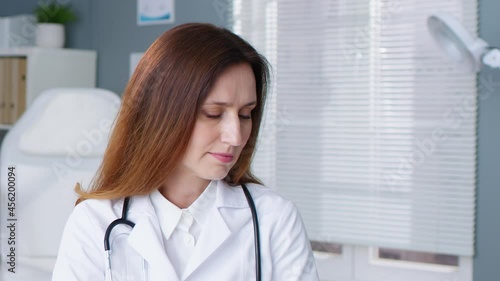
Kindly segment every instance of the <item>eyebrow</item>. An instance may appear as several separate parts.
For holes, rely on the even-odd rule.
[[[205,103],[205,105],[215,105],[226,106],[226,107],[229,106],[233,105],[228,103],[215,101],[213,102]],[[251,101],[253,102],[250,102],[244,105],[243,107],[247,107],[250,106],[255,105],[258,103],[255,101]]]

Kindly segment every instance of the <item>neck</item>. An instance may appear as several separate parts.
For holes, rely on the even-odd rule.
[[[210,182],[210,180],[200,178],[195,176],[193,177],[183,176],[185,177],[177,176],[172,176],[162,184],[159,188],[160,193],[168,200],[175,205],[180,208],[186,208],[190,206],[203,192]]]

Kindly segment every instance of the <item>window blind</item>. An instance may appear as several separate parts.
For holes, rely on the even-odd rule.
[[[349,244],[374,246],[466,256],[473,256],[476,167],[476,137],[477,91],[475,74],[466,73],[460,66],[449,61],[433,42],[427,31],[426,21],[428,16],[437,11],[446,11],[457,17],[473,35],[477,37],[477,2],[472,0],[434,1],[430,0],[386,1],[355,0],[315,1],[285,0],[234,0],[232,29],[253,44],[272,64],[274,73],[268,106],[255,159],[252,168],[265,184],[276,189],[296,203],[300,210],[311,240]]]

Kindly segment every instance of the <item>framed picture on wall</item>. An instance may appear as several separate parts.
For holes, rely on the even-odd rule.
[[[137,0],[137,22],[138,26],[147,25],[166,24],[174,22],[174,0]]]

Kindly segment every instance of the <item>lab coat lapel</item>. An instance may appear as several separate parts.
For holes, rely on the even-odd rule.
[[[155,219],[155,217],[147,215],[143,215],[136,223],[128,238],[129,245],[137,251],[147,262],[147,272],[150,277],[156,277],[161,276],[162,280],[175,281],[179,281],[177,274],[171,262],[165,252],[162,240],[160,227]],[[143,200],[149,200],[149,196],[148,198]],[[129,217],[133,220],[132,216]],[[157,280],[153,278],[152,280]]]
[[[222,215],[219,209],[224,207],[241,208],[247,207],[246,205],[246,201],[242,201],[241,199],[245,200],[243,193],[236,190],[242,188],[238,187],[232,187],[220,180],[218,182],[216,199],[215,203],[206,219],[205,223],[192,255],[183,273],[182,280],[185,280],[223,244],[228,239],[231,234],[231,231],[226,220]]]
[[[211,227],[205,227],[200,234],[200,236],[196,246],[183,274],[183,281],[210,256],[211,256],[214,251],[230,236],[231,232],[222,217],[217,208],[213,208],[209,216],[206,221],[206,225]]]

